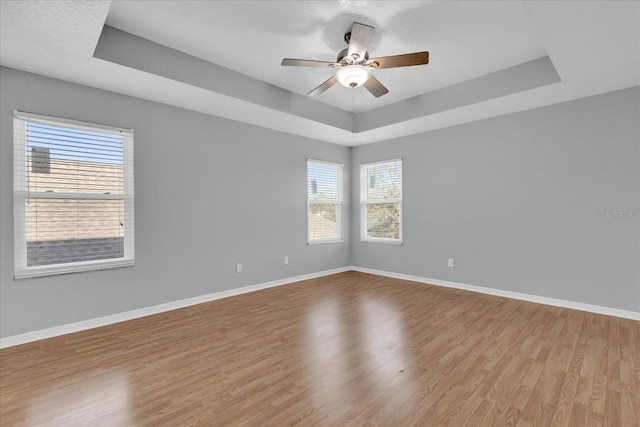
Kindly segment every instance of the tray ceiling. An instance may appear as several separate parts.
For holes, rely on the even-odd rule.
[[[313,138],[351,146],[383,140],[640,85],[640,3],[623,1],[582,2],[476,1],[341,1],[1,1],[0,60],[1,65]],[[391,92],[376,99],[363,88],[350,89],[337,85],[318,97],[306,97],[306,93],[331,76],[333,70],[279,66],[283,57],[331,60],[346,46],[343,37],[355,20],[376,27],[369,49],[372,56],[383,56],[426,50],[430,51],[430,65],[375,71],[375,75]]]

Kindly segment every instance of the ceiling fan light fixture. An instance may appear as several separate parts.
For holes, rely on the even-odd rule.
[[[360,65],[350,65],[339,69],[336,73],[336,77],[339,82],[344,86],[353,88],[358,87],[364,84],[371,76],[371,70],[367,67]]]
[[[287,58],[283,59],[281,65],[286,66],[315,67],[326,68],[326,67],[339,68],[336,72],[324,82],[312,90],[306,95],[313,96],[320,95],[337,83],[350,88],[364,86],[376,99],[390,91],[372,74],[372,69],[385,69],[429,64],[429,52],[425,51],[391,56],[370,58],[367,50],[375,28],[369,25],[353,22],[350,32],[346,33],[345,37],[348,47],[339,52],[335,61],[323,61]]]

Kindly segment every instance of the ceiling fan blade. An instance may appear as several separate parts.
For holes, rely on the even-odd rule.
[[[325,61],[306,60],[300,59],[284,58],[282,61],[281,66],[290,66],[313,67],[337,67],[341,65],[335,62]]]
[[[372,75],[363,85],[373,96],[377,98],[389,92],[387,88],[378,80]]]
[[[367,50],[375,29],[374,27],[356,22],[354,22],[352,26],[349,45],[348,48],[348,56],[353,58],[353,54],[357,54],[359,59],[364,59]]]
[[[320,94],[324,92],[337,83],[338,81],[335,75],[334,75],[317,87],[307,94],[307,95],[311,96],[315,96]]]
[[[378,69],[402,67],[428,64],[429,60],[429,52],[425,51],[423,52],[418,52],[414,53],[391,56],[375,58],[370,58],[365,65]],[[376,67],[375,63],[379,64]]]

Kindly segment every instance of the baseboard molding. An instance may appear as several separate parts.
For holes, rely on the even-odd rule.
[[[607,315],[640,321],[640,312],[619,309],[522,293],[459,283],[355,266],[348,266],[339,268],[272,281],[180,300],[87,320],[6,337],[0,339],[0,349],[95,328],[177,309],[269,288],[353,270],[360,272],[428,284],[476,292],[560,307]]]
[[[286,278],[277,280],[209,294],[170,302],[86,320],[11,336],[0,338],[0,349],[81,331],[134,319],[216,300],[291,283],[349,271],[351,266],[339,268]]]
[[[531,302],[583,311],[640,321],[640,312],[570,301],[540,296],[472,285],[465,284],[398,273],[355,266],[351,266],[351,270],[382,276],[428,284],[470,291]]]

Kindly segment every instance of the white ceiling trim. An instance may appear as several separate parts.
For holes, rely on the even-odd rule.
[[[312,138],[352,146],[379,141],[640,85],[640,1],[582,1],[560,2],[514,1],[439,2],[354,2],[344,1],[304,2],[270,1],[261,2],[193,1],[4,1],[0,2],[0,65]],[[430,50],[430,65],[378,71],[376,75],[391,91],[377,100],[364,90],[335,87],[313,100],[302,95],[328,77],[327,70],[279,66],[282,56],[330,60],[344,45],[341,36],[354,20],[377,26],[370,49],[376,56]],[[105,23],[228,71],[229,78],[253,82],[252,90],[213,90],[180,81],[176,76],[164,76],[95,58],[93,53]],[[493,99],[481,98],[467,104],[453,102],[448,109],[415,111],[405,107],[418,98],[426,105],[444,90],[548,55],[561,80],[506,93],[496,90]],[[383,111],[394,115],[376,121]],[[351,131],[356,121],[358,133]]]

